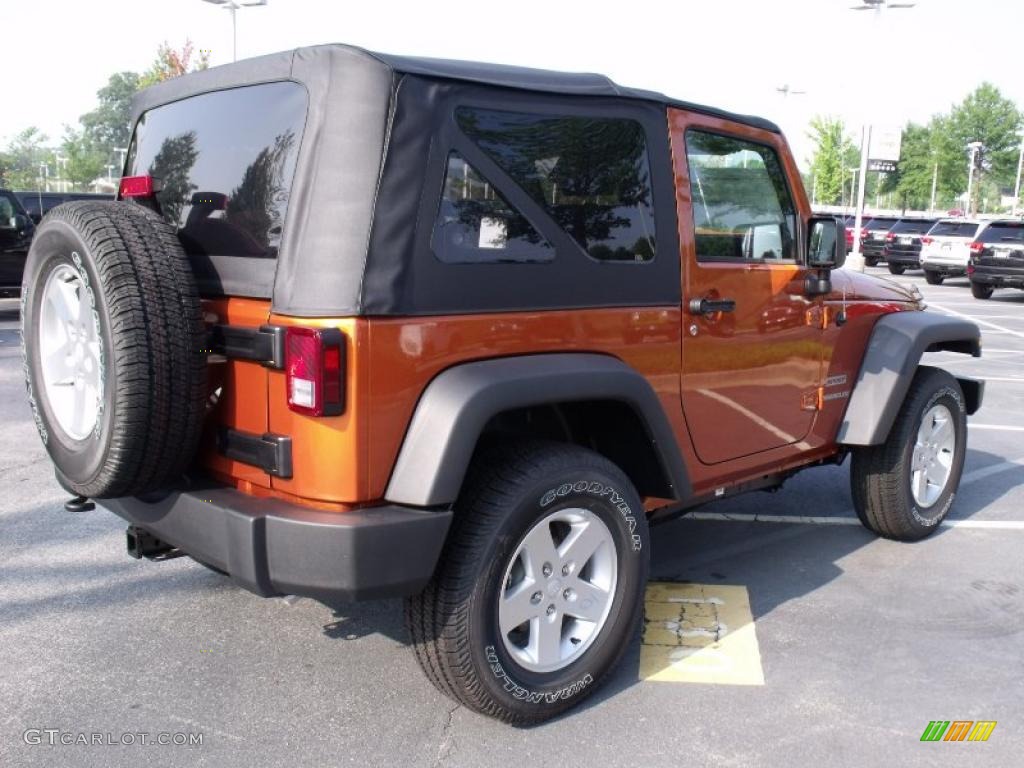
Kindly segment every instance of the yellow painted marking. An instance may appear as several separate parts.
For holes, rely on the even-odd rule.
[[[745,685],[764,685],[764,680],[759,651],[747,590],[744,586],[688,584],[653,582],[648,585],[645,598],[645,618],[640,660],[640,678],[646,681],[703,683]]]
[[[996,721],[978,721],[975,725],[968,737],[968,741],[987,741],[997,723]]]

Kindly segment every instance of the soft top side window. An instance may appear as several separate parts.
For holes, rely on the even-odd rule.
[[[481,174],[456,152],[451,152],[448,157],[442,197],[431,240],[432,251],[440,261],[453,264],[490,263],[523,263],[551,261],[554,257],[554,250],[521,213],[510,205]]]
[[[782,166],[774,149],[765,145],[733,137],[696,130],[687,130],[686,139],[697,261],[738,260],[773,261],[792,261],[796,259],[795,234],[796,221],[795,210]]]
[[[598,261],[649,262],[655,257],[655,233],[649,164],[644,129],[638,121],[622,118],[537,114],[468,107],[459,107],[455,114],[457,125],[590,256]]]

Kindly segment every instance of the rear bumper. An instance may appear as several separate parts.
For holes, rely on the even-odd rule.
[[[311,597],[328,603],[412,595],[422,590],[433,574],[452,518],[451,510],[427,511],[390,505],[345,512],[318,511],[274,499],[255,498],[211,481],[203,481],[188,489],[171,492],[157,499],[123,498],[100,500],[96,503],[196,559],[225,571],[241,586],[261,596],[292,594]]]
[[[976,264],[970,278],[972,282],[986,285],[1024,288],[1024,268],[1005,266],[996,267]]]
[[[887,263],[894,265],[918,268],[920,265],[919,254],[912,252],[906,252],[895,250],[888,250],[885,256]]]

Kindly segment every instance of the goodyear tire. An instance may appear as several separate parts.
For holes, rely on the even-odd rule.
[[[22,295],[23,362],[30,405],[41,438],[56,467],[58,481],[71,492],[93,498],[135,495],[160,489],[182,474],[196,451],[204,414],[205,384],[204,328],[194,278],[174,230],[151,211],[131,203],[90,201],[64,204],[50,212],[38,229],[26,262]]]
[[[923,366],[917,372],[886,441],[880,445],[854,450],[851,471],[851,488],[857,514],[866,528],[886,538],[908,541],[924,538],[933,532],[946,516],[954,500],[962,473],[966,452],[967,429],[965,400],[959,384],[947,371]]]
[[[423,593],[406,601],[406,620],[420,665],[438,689],[471,709],[519,726],[539,723],[572,708],[599,687],[622,656],[639,627],[649,559],[648,529],[641,501],[627,477],[607,459],[579,446],[524,440],[483,452],[475,461],[456,507],[455,520],[434,578]]]

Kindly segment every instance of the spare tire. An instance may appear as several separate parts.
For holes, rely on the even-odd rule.
[[[94,498],[138,495],[166,487],[183,473],[194,456],[200,438],[206,398],[204,328],[196,282],[175,231],[155,213],[136,203],[87,201],[62,204],[48,213],[35,235],[25,266],[21,304],[23,361],[30,405],[37,428],[57,471],[58,482],[71,492]]]

